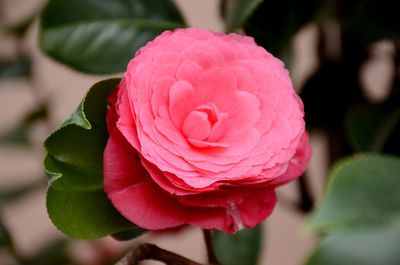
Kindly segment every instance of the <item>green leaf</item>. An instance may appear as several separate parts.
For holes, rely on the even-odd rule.
[[[31,63],[29,58],[23,57],[19,57],[21,58],[12,59],[14,60],[0,62],[0,79],[10,79],[24,77],[28,76],[30,73]]]
[[[389,223],[396,218],[400,217],[400,158],[392,156],[391,155],[361,155],[352,157],[339,162],[329,176],[329,182],[325,193],[325,197],[322,202],[313,214],[310,222],[308,226],[308,230],[321,232],[338,231],[355,228],[383,225]]]
[[[240,27],[244,24],[247,19],[264,0],[233,0],[226,3],[226,11],[225,15],[226,23],[226,32],[231,32]]]
[[[382,151],[389,137],[393,131],[400,122],[400,108],[394,109],[389,109],[382,107],[370,105],[359,105],[352,108],[346,116],[345,125],[346,131],[350,142],[356,151],[362,152],[369,151],[377,152]]]
[[[257,262],[261,245],[262,230],[262,226],[260,225],[252,229],[243,229],[238,232],[230,235],[220,231],[214,231],[213,238],[213,245],[217,258],[222,264],[227,265],[253,265],[257,264]]]
[[[40,47],[43,51],[56,60],[77,70],[95,74],[101,74],[121,72],[125,71],[128,62],[134,55],[136,51],[165,30],[172,29],[185,26],[182,18],[175,6],[170,0],[100,0],[96,1],[88,0],[50,0],[42,12],[41,19]]]
[[[306,265],[351,265],[355,264],[372,265],[397,265],[400,259],[398,248],[400,241],[400,158],[394,156],[372,154],[368,155],[358,155],[339,162],[331,173],[324,199],[312,216],[308,226],[309,230],[327,234],[307,261]]]
[[[73,237],[84,239],[89,239],[96,238],[134,228],[135,225],[124,219],[112,205],[102,189],[96,189],[83,191],[65,190],[58,190],[50,186],[47,193],[47,208],[49,217],[59,230]]]
[[[71,236],[84,239],[100,237],[136,228],[136,226],[121,216],[109,201],[103,187],[102,158],[105,145],[108,137],[105,119],[106,114],[107,96],[121,80],[119,79],[109,79],[95,84],[89,91],[76,111],[57,129],[45,140],[45,147],[48,152],[44,163],[46,172],[49,177],[50,184],[47,195],[47,208],[49,216],[58,229]]]
[[[353,265],[357,264],[368,265],[399,265],[400,253],[399,249],[400,243],[400,218],[397,218],[395,221],[387,226],[368,229],[357,229],[327,236],[318,247],[306,263],[306,265]]]

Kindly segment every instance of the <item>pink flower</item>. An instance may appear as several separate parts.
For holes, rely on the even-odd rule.
[[[270,215],[276,202],[275,188],[296,178],[304,171],[310,159],[311,152],[303,118],[304,114],[302,102],[293,89],[288,73],[282,62],[257,45],[252,38],[234,34],[227,35],[196,28],[191,28],[165,32],[137,52],[136,57],[129,63],[128,68],[119,86],[109,97],[110,106],[107,117],[108,128],[110,136],[104,154],[104,181],[105,189],[114,206],[128,219],[139,226],[151,230],[164,229],[189,224],[208,229],[214,228],[231,233],[243,227],[254,227]]]

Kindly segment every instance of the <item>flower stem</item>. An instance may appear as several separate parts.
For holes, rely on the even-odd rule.
[[[117,265],[138,265],[141,261],[146,260],[155,260],[160,261],[168,265],[202,265],[202,264],[186,258],[174,253],[160,248],[152,244],[144,243],[135,248],[127,257],[116,264]]]
[[[221,265],[217,259],[213,248],[212,242],[212,238],[211,231],[209,230],[203,229],[203,234],[207,251],[208,261],[210,265]]]

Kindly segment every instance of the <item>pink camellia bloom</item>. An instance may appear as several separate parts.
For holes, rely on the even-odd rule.
[[[217,229],[232,233],[244,227],[254,227],[270,215],[276,203],[275,188],[300,176],[310,160],[311,150],[305,129],[303,105],[293,89],[288,73],[282,62],[257,45],[252,38],[234,34],[225,35],[198,28],[191,28],[165,32],[137,52],[135,58],[131,60],[120,84],[110,96],[107,118],[109,138],[104,154],[104,182],[105,190],[115,207],[129,220],[143,228],[153,230],[164,229],[189,224],[208,229]]]

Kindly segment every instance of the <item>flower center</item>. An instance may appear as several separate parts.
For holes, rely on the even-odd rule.
[[[226,122],[228,117],[228,113],[220,113],[217,108],[213,103],[198,106],[191,112],[189,114],[184,121],[182,131],[184,135],[192,145],[199,147],[206,147],[204,146],[199,146],[207,143],[216,142],[223,134],[226,128]],[[195,144],[201,142],[203,144]]]

